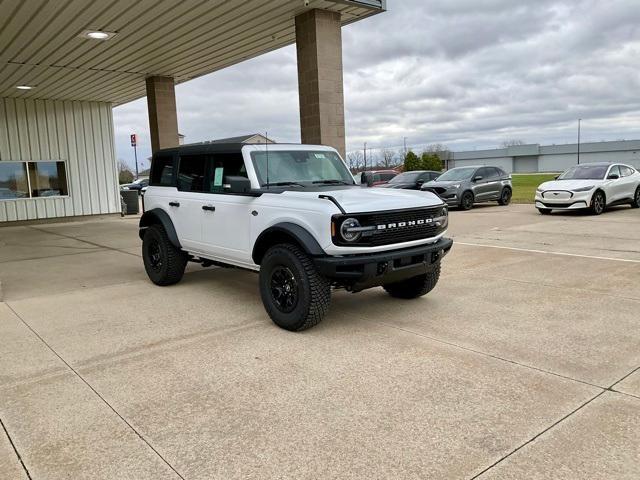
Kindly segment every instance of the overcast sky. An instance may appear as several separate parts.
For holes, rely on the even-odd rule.
[[[582,118],[582,140],[592,141],[640,138],[640,6],[637,0],[529,0],[388,0],[388,12],[343,28],[343,43],[347,150],[361,148],[364,141],[370,146],[400,147],[405,136],[409,147],[439,142],[454,150],[498,147],[504,140],[515,139],[544,144],[576,142],[577,118]],[[189,142],[267,131],[275,140],[300,142],[295,46],[290,46],[176,87],[179,128]],[[140,136],[139,159],[150,155],[146,101],[142,99],[114,109],[117,156],[133,164],[129,134],[135,132]]]

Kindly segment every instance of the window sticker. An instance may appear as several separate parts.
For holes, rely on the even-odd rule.
[[[223,172],[224,168],[220,167],[215,169],[214,176],[214,186],[219,187],[223,186]]]
[[[325,158],[325,154],[323,153],[316,153],[314,154],[316,158]]]

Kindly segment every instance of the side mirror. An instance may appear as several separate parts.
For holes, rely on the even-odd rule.
[[[425,183],[424,180],[419,180],[416,182],[417,186],[421,186]]]
[[[608,179],[615,180],[620,178],[618,174],[613,173],[611,174],[606,178]]]
[[[228,176],[224,179],[226,180],[225,186],[225,190],[231,193],[235,193],[239,194],[244,193],[249,193],[251,190],[251,183],[249,179],[245,177],[239,176]]]
[[[557,175],[553,178],[556,180],[561,176],[559,175]]]
[[[483,176],[479,175],[478,175],[476,176],[475,176],[473,180],[475,181],[473,182],[477,182],[483,179]]]

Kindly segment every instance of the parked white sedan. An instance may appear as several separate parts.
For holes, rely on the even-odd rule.
[[[629,165],[609,163],[588,163],[574,166],[563,173],[553,181],[545,182],[536,189],[535,204],[541,214],[547,214],[554,210],[590,209],[596,215],[601,214],[607,206],[622,204],[629,204],[634,208],[640,208],[640,172]]]

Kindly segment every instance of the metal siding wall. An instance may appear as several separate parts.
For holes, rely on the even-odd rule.
[[[460,159],[454,157],[454,167],[477,166],[481,165],[492,166],[500,167],[508,173],[511,173],[513,170],[513,160],[511,157],[491,158]]]
[[[0,222],[82,215],[116,213],[120,211],[111,105],[103,102],[91,102],[0,98],[0,161],[65,160],[69,197],[0,201]]]

